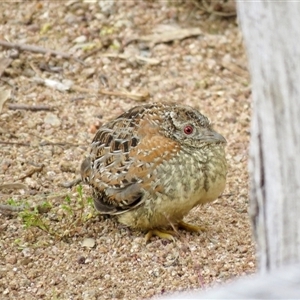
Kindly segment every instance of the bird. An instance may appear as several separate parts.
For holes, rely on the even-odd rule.
[[[119,222],[134,230],[139,230],[146,233],[145,237],[148,242],[153,235],[164,239],[174,240],[178,228],[184,229],[191,232],[200,232],[204,228],[184,222],[183,218],[196,206],[215,200],[224,190],[226,182],[227,164],[225,153],[226,139],[213,129],[209,119],[194,108],[186,105],[164,102],[136,106],[100,127],[92,141],[89,154],[83,161],[81,165],[81,175],[82,181],[88,184],[92,189],[95,208],[102,214],[116,216]]]

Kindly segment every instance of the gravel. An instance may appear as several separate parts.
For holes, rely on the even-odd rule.
[[[247,168],[251,99],[246,59],[241,36],[235,18],[224,18],[207,14],[192,2],[142,1],[80,1],[48,2],[25,1],[16,3],[1,2],[0,39],[19,44],[28,44],[72,54],[76,59],[2,48],[0,59],[11,56],[12,62],[2,73],[1,86],[12,91],[12,98],[7,100],[0,115],[0,183],[24,183],[29,189],[0,189],[0,204],[25,205],[39,210],[20,213],[0,212],[0,299],[144,299],[186,289],[207,288],[216,283],[224,282],[255,272],[255,252],[248,213],[249,196]],[[143,233],[126,228],[112,219],[98,216],[87,200],[92,192],[84,185],[81,192],[78,187],[64,188],[60,185],[79,177],[79,167],[98,126],[134,106],[146,102],[180,102],[197,108],[211,119],[216,130],[226,137],[229,168],[226,191],[215,202],[193,209],[185,220],[208,229],[198,235],[182,231],[174,243],[155,237],[146,245]],[[139,37],[178,29],[196,28],[201,28],[202,34],[168,42],[150,43]],[[113,92],[150,93],[147,100],[96,93],[99,88]],[[8,104],[51,107],[53,111],[10,110]],[[66,90],[42,84],[47,79],[63,84]]]

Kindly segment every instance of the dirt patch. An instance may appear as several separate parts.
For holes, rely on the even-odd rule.
[[[141,299],[180,290],[206,287],[213,283],[226,281],[236,276],[252,273],[256,268],[248,212],[248,182],[247,167],[250,117],[249,80],[241,35],[235,19],[206,14],[191,2],[178,5],[166,2],[137,1],[43,2],[27,1],[22,3],[1,3],[0,39],[13,43],[34,45],[71,54],[70,59],[44,54],[5,48],[0,54],[3,65],[10,59],[9,65],[2,69],[1,86],[11,91],[11,98],[5,102],[0,117],[0,183],[23,183],[29,189],[0,189],[1,204],[26,207],[35,207],[34,212],[27,208],[24,213],[0,213],[0,299]],[[181,232],[175,243],[154,238],[146,245],[143,233],[129,230],[111,219],[97,216],[88,199],[91,195],[88,186],[64,188],[60,184],[76,179],[79,175],[79,168],[96,130],[101,124],[138,104],[161,101],[179,102],[196,107],[212,121],[216,130],[226,137],[229,168],[226,191],[215,202],[195,209],[187,216],[186,221],[206,226],[207,231],[200,234]],[[193,34],[167,41],[154,39],[160,34],[182,29],[190,30]],[[27,109],[15,109],[13,105],[22,106],[26,105]],[[29,110],[28,106],[47,109]],[[99,93],[99,89],[113,94]]]

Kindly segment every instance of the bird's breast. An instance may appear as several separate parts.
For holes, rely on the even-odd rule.
[[[163,199],[171,204],[182,204],[188,207],[193,207],[200,203],[204,203],[215,200],[223,191],[225,187],[227,168],[224,149],[223,145],[214,145],[216,146],[209,149],[201,149],[191,152],[181,151],[171,159],[160,164],[155,171],[157,175],[156,179],[152,183],[152,191],[157,191],[155,198],[159,198]]]

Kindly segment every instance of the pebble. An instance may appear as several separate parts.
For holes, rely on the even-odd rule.
[[[52,113],[47,113],[44,119],[44,123],[47,124],[51,125],[52,126],[57,127],[61,125],[61,122],[57,115],[56,115]]]
[[[8,255],[10,256],[6,256],[5,259],[6,263],[12,264],[13,265],[17,263],[17,257],[14,255]]]
[[[83,43],[87,41],[87,37],[84,35],[80,36],[79,36],[73,40],[73,42],[78,44]]]
[[[95,239],[91,238],[85,238],[82,243],[82,245],[83,247],[92,248],[94,247],[96,243]]]

